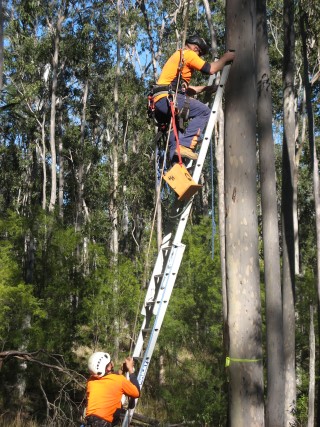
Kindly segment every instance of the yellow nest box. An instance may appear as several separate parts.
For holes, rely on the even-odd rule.
[[[178,195],[178,200],[182,201],[186,201],[190,199],[202,186],[198,184],[196,184],[192,177],[184,165],[176,163],[163,177],[164,179],[169,185]]]

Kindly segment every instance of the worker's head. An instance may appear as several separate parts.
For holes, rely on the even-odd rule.
[[[88,367],[91,374],[98,377],[102,377],[106,374],[108,370],[111,371],[113,367],[110,354],[109,353],[101,352],[94,352],[90,357],[88,361]]]
[[[187,37],[186,41],[186,45],[190,45],[195,46],[198,48],[199,56],[201,56],[206,55],[209,51],[209,47],[206,42],[203,38],[196,34],[195,34],[188,37]]]

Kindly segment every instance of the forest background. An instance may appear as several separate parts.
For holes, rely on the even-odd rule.
[[[251,41],[255,45],[259,29],[267,36],[267,49],[257,49],[258,57],[266,58],[270,69],[259,76],[259,62],[250,71],[257,84],[251,85],[259,98],[264,89],[272,87],[272,151],[266,163],[276,179],[272,196],[276,204],[276,221],[270,223],[281,259],[270,268],[276,271],[283,267],[282,284],[274,280],[276,303],[285,308],[292,302],[293,313],[272,326],[266,270],[266,231],[263,188],[265,170],[262,158],[261,119],[257,128],[253,125],[254,142],[251,160],[257,194],[256,226],[258,247],[256,255],[259,268],[258,293],[247,292],[246,307],[240,305],[239,326],[252,307],[257,307],[261,360],[261,373],[251,373],[248,364],[233,361],[228,369],[225,363],[235,336],[226,313],[226,295],[230,296],[231,266],[225,263],[230,248],[223,238],[223,195],[229,190],[221,188],[221,145],[224,135],[222,110],[212,147],[216,158],[209,155],[202,179],[203,188],[195,198],[191,220],[185,235],[186,252],[139,403],[136,411],[164,423],[192,423],[199,426],[264,425],[242,420],[234,405],[238,390],[231,366],[246,375],[260,375],[264,385],[247,398],[249,408],[265,398],[265,407],[266,425],[317,426],[319,373],[319,200],[317,150],[319,139],[319,3],[312,0],[275,2],[229,1],[101,1],[8,1],[0,0],[0,308],[0,425],[78,426],[83,404],[88,355],[95,350],[109,351],[118,365],[132,349],[135,338],[137,314],[168,217],[169,198],[163,199],[156,213],[156,227],[153,223],[159,179],[157,171],[159,152],[154,144],[155,126],[147,120],[146,109],[148,90],[168,56],[180,47],[186,25],[189,34],[198,32],[212,45],[212,59],[235,47],[238,59],[249,44],[243,41],[241,13],[251,13]],[[285,389],[275,393],[271,362],[281,345],[272,343],[273,326],[294,346],[282,348],[281,371],[289,371],[287,363],[294,363],[290,393],[292,405],[277,425],[270,414],[279,410],[269,402],[280,402]],[[242,93],[235,62],[226,97],[238,90],[242,110],[250,114],[252,92]],[[293,154],[288,163],[285,154],[289,139],[286,106],[290,105]],[[238,107],[230,104],[226,108],[226,143],[232,132],[227,123]],[[291,300],[285,290],[288,253]],[[204,84],[204,77],[199,74],[192,83]],[[231,172],[226,165],[226,182],[230,181]],[[283,237],[289,226],[288,239]]]

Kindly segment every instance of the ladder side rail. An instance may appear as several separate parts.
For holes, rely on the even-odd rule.
[[[169,274],[163,277],[164,284],[163,285],[165,290],[162,295],[161,301],[157,313],[148,342],[137,378],[141,389],[142,388],[150,363],[151,359],[165,315],[176,279],[178,270],[179,270],[185,248],[185,245],[181,244],[177,247],[171,249],[174,253],[174,258],[172,264],[168,266]],[[127,411],[122,424],[122,427],[128,427],[134,412],[134,408]],[[136,405],[139,399],[135,399],[135,407]]]

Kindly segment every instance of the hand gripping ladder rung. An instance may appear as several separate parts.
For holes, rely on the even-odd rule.
[[[171,248],[169,243],[171,235],[166,236],[163,240],[155,265],[141,313],[144,317],[143,321],[133,354],[133,358],[143,358],[138,375],[138,380],[141,388],[142,388],[159,333],[171,295],[184,252],[185,246],[181,243],[192,205],[192,200],[180,218]],[[217,121],[219,108],[223,97],[224,87],[228,77],[231,64],[227,64],[223,69],[218,87],[211,110],[211,114],[208,122],[199,154],[198,158],[195,165],[193,176],[193,180],[198,184],[215,125]],[[122,424],[123,427],[128,427],[134,412],[134,408],[127,411]],[[143,331],[150,328],[151,320],[153,320],[150,334],[148,338],[146,347],[143,351],[145,336]],[[155,278],[162,274],[160,285],[157,290]],[[150,311],[153,306],[152,316]],[[168,256],[164,257],[164,251]],[[149,319],[146,318],[149,311]]]

